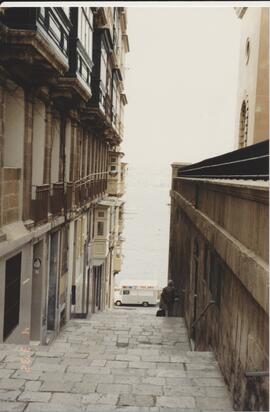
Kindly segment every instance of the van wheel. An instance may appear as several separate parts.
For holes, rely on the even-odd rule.
[[[116,307],[117,306],[121,306],[121,300],[120,302],[119,300],[115,302]]]
[[[141,304],[145,307],[149,306],[148,305],[148,302],[144,302]]]

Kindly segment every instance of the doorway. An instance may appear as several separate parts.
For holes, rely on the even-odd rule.
[[[51,234],[50,255],[50,265],[49,280],[48,301],[47,324],[47,329],[54,331],[56,328],[56,319],[57,297],[58,275],[58,261],[59,239],[59,232],[55,232]]]
[[[42,258],[43,254],[43,241],[40,241],[33,246],[33,258],[32,281],[32,293],[31,314],[31,318],[30,339],[36,341],[40,341],[42,332],[42,291],[44,267],[44,263]]]

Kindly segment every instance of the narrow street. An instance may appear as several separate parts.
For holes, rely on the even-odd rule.
[[[134,412],[141,411],[163,412],[183,411],[232,410],[230,398],[217,364],[211,352],[191,352],[185,325],[182,318],[155,318],[156,308],[120,308],[107,312],[95,314],[88,320],[75,320],[68,323],[55,341],[49,346],[38,346],[0,345],[0,411],[52,412],[101,411],[117,410]]]

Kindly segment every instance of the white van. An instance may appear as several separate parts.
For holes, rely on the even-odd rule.
[[[114,304],[118,306],[132,304],[136,304],[146,306],[152,305],[156,305],[159,301],[159,288],[154,286],[144,286],[146,285],[138,286],[136,285],[132,286],[124,285],[124,286],[116,288],[114,294]]]

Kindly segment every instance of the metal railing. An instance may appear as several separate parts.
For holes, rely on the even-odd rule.
[[[216,303],[214,302],[216,301],[212,300],[209,302],[208,303],[199,316],[196,320],[192,322],[191,327],[192,328],[196,327],[195,326],[201,319],[205,314],[210,307],[214,304]]]

